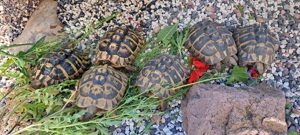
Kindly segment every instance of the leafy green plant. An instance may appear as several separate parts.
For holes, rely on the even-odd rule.
[[[249,20],[254,20],[254,18],[255,17],[251,16],[250,15]]]
[[[180,58],[183,58],[182,50],[184,49],[183,45],[184,45],[188,37],[188,35],[190,27],[190,22],[186,25],[188,26],[184,28],[183,31],[179,32],[178,30],[174,35],[174,39],[176,40],[171,40],[171,48],[176,48],[173,50],[171,50],[171,54],[176,55],[178,52],[180,56]]]
[[[237,7],[238,10],[242,13],[243,13],[243,9],[242,5],[238,4]]]
[[[183,45],[184,45],[186,41],[188,36],[188,32],[190,27],[190,21],[185,28],[180,32],[178,30],[178,23],[176,23],[172,25],[168,26],[163,29],[157,34],[158,42],[162,41],[162,42],[166,47],[169,43],[171,45],[170,48],[171,49],[170,52],[171,54],[175,55],[179,54],[181,59],[182,58],[183,58],[182,54],[182,50],[184,49]]]
[[[292,108],[292,104],[291,106],[290,102],[286,102],[285,106],[285,110],[286,109],[290,110]]]

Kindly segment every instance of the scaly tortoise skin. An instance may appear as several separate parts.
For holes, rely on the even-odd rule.
[[[185,46],[192,55],[202,61],[209,65],[213,65],[217,66],[215,67],[220,69],[221,63],[223,63],[229,66],[233,65],[237,65],[237,55],[236,57],[237,50],[234,39],[233,40],[232,33],[222,25],[218,23],[210,21],[211,20],[204,20],[199,22],[192,26],[189,32],[188,38],[185,44]]]
[[[179,58],[173,55],[160,55],[146,62],[146,63],[143,68],[140,72],[135,83],[135,86],[141,87],[140,93],[144,93],[149,96],[153,96],[160,99],[166,98],[175,94],[177,92],[171,88],[184,84],[186,80],[189,76],[191,70],[182,63],[181,63]],[[161,107],[163,111],[165,108],[165,103],[161,101]]]
[[[145,43],[144,44],[144,39],[142,35],[141,35],[136,31],[134,31],[127,26],[120,26],[122,27],[118,27],[114,28],[106,33],[99,43],[96,56],[95,65],[97,65],[101,63],[105,64],[109,64],[114,67],[117,68],[124,67],[129,70],[134,71],[138,70],[137,69],[137,68],[129,64],[133,61],[137,54]]]
[[[119,103],[123,96],[128,82],[128,78],[125,74],[120,71],[116,70],[112,67],[105,64],[105,65],[94,68],[96,69],[91,69],[85,72],[77,85],[78,96],[75,103],[78,107],[83,108],[87,108],[88,112],[80,119],[83,121],[87,121],[96,115],[96,113],[104,113],[111,110],[116,107]]]
[[[66,80],[73,79],[80,76],[85,71],[88,69],[91,63],[89,58],[81,52],[79,51],[74,49],[62,48],[63,49],[58,49],[51,52],[45,55],[34,68],[32,71],[31,76],[31,86],[34,88],[39,88],[51,85],[60,83]]]
[[[259,72],[259,74],[263,74],[271,63],[274,61],[275,54],[275,50],[276,38],[272,36],[266,24],[253,24],[255,25],[251,25],[243,27],[237,28],[234,32],[234,37],[238,50],[239,65],[243,67],[250,66],[254,66],[255,70]]]

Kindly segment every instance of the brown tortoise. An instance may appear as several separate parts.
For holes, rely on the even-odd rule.
[[[96,113],[104,113],[110,111],[118,105],[123,96],[128,82],[128,78],[125,74],[120,71],[116,70],[112,67],[105,64],[106,65],[96,67],[85,72],[80,80],[77,84],[77,89],[78,95],[76,101],[76,105],[81,108],[87,108],[88,112],[80,119],[83,121],[87,121],[96,115]]]
[[[39,88],[55,84],[57,84],[66,80],[73,79],[79,76],[85,71],[87,70],[91,63],[90,64],[90,59],[85,55],[79,51],[74,49],[62,48],[63,49],[58,49],[51,52],[45,55],[38,63],[34,68],[31,73],[31,86],[34,88]]]
[[[160,55],[146,62],[146,63],[143,68],[140,72],[138,76],[136,83],[135,81],[135,86],[137,86],[141,87],[140,93],[145,93],[145,91],[147,96],[153,96],[160,99],[166,98],[175,94],[177,92],[171,88],[184,84],[190,73],[190,69],[185,66],[185,65],[181,63],[179,58],[175,56],[171,55]],[[162,99],[161,105],[161,109],[165,111],[165,103]]]
[[[100,43],[99,43],[97,51],[95,64],[97,65],[101,63],[105,64],[109,64],[113,67],[117,68],[124,67],[129,70],[135,71],[138,69],[137,68],[131,65],[130,65],[133,60],[144,44],[144,40],[143,36],[138,33],[139,32],[134,31],[127,26],[120,26],[122,27],[118,27],[114,28],[106,33],[103,38],[100,39]]]
[[[233,40],[232,33],[228,30],[222,25],[216,22],[213,22],[209,20],[204,20],[199,22],[192,26],[189,32],[188,38],[185,44],[186,47],[191,54],[195,57],[209,65],[215,65],[216,69],[220,69],[221,65],[221,63],[223,63],[229,66],[233,65],[237,65],[237,55],[236,57],[237,50],[234,39]]]
[[[238,51],[239,65],[243,67],[250,66],[254,66],[255,70],[256,70],[260,73],[258,74],[263,74],[266,70],[268,66],[269,65],[274,61],[275,53],[275,46],[276,40],[274,36],[272,36],[266,24],[256,24],[252,25],[238,28],[234,31],[234,37],[237,47]]]

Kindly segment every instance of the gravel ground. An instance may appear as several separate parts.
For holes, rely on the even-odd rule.
[[[191,20],[192,25],[201,20],[209,18],[221,23],[228,27],[229,30],[234,30],[237,26],[248,25],[255,23],[264,22],[268,24],[271,31],[278,40],[276,59],[269,69],[264,75],[264,80],[286,92],[287,101],[291,103],[292,109],[286,111],[286,115],[289,132],[298,132],[300,124],[300,50],[300,35],[299,31],[300,27],[300,0],[257,1],[217,0],[197,0],[191,1],[183,0],[179,1],[171,0],[173,1],[149,0],[141,1],[129,0],[125,2],[93,0],[58,0],[59,5],[57,11],[59,18],[65,26],[65,30],[75,38],[84,33],[80,28],[89,23],[94,23],[104,18],[121,9],[123,12],[118,17],[107,23],[93,35],[82,41],[77,48],[85,49],[89,49],[90,45],[89,41],[95,40],[95,35],[102,36],[105,31],[117,26],[124,25],[130,25],[137,30],[143,32],[144,37],[149,37],[155,31],[179,21],[180,30]],[[181,127],[181,122],[180,99],[169,103],[169,107],[167,113],[160,118],[157,118],[158,122],[152,125],[148,134],[158,134],[167,135],[176,134],[178,135],[185,134]],[[146,120],[138,123],[130,119],[124,119],[123,125],[116,127],[110,127],[111,130],[114,135],[141,134],[146,126],[150,121]],[[11,42],[22,30],[26,19],[16,16],[19,19],[14,26],[9,26],[9,28],[17,28],[12,34],[0,34],[0,44],[8,43],[3,38]],[[6,85],[7,79],[1,78],[1,88]],[[224,85],[224,80],[210,82]],[[0,4],[0,15],[5,12],[1,7],[1,1]],[[241,5],[243,12],[241,12],[236,8]],[[245,84],[234,84],[235,88]],[[4,24],[1,20],[0,28],[4,27]]]

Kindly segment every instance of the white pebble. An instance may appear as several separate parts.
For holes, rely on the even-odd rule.
[[[300,48],[298,48],[296,52],[298,54],[300,54]]]
[[[144,130],[145,126],[143,124],[139,129],[139,133],[140,133]]]
[[[166,125],[163,129],[163,130],[165,133],[169,131],[170,131],[168,127]]]
[[[285,82],[283,85],[283,87],[284,87],[288,88],[289,86],[289,82]]]
[[[275,73],[276,71],[276,67],[272,67],[272,73]]]
[[[286,45],[287,43],[287,41],[286,40],[282,40],[281,43],[281,44]]]
[[[182,122],[182,117],[180,116],[178,116],[177,119],[179,122]]]
[[[2,10],[3,12],[4,8],[1,4],[0,9],[1,12]]]

